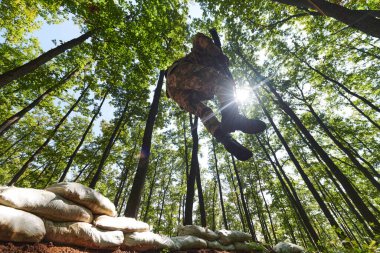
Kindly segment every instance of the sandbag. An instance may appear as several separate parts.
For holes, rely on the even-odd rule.
[[[280,242],[274,246],[273,249],[276,253],[301,253],[305,251],[306,250],[302,247],[288,242]]]
[[[105,215],[101,215],[101,216],[96,217],[93,222],[94,225],[99,228],[106,230],[120,230],[124,232],[144,232],[149,231],[150,227],[147,223],[141,221],[137,221],[137,220],[133,218],[123,217],[113,217]]]
[[[95,249],[115,249],[119,247],[123,242],[124,236],[122,231],[106,231],[98,229],[91,224],[82,222],[63,222],[61,223],[44,220],[46,229],[45,241],[68,244],[78,246]]]
[[[218,235],[218,234],[211,230],[210,229],[194,225],[188,225],[184,226],[180,225],[178,227],[178,235],[181,236],[191,235],[196,237],[211,241],[217,240],[219,236]]]
[[[220,242],[216,241],[207,241],[207,248],[210,249],[226,251],[235,251],[235,249],[234,244],[226,245],[222,245]]]
[[[46,233],[45,227],[42,219],[30,213],[12,208],[0,205],[0,241],[25,242],[38,242],[42,240]]]
[[[43,190],[27,188],[9,187],[0,188],[0,204],[33,213],[43,218],[44,218],[56,221],[76,221],[91,222],[93,218],[92,213],[86,208],[79,206],[68,200],[56,195],[55,193]]]
[[[48,187],[45,190],[52,192],[76,203],[84,206],[91,210],[95,214],[101,215],[103,214],[111,216],[116,216],[117,214],[115,206],[110,200],[94,190],[81,184],[72,182],[61,182]]]
[[[175,246],[171,238],[150,232],[135,232],[131,233],[128,233],[124,235],[124,240],[123,244],[121,248],[124,249],[140,251],[153,250],[157,250],[166,248],[167,249],[173,249]]]
[[[207,242],[203,239],[193,236],[189,236],[191,235],[187,236],[179,236],[170,238],[173,240],[173,241],[175,245],[175,249],[178,250],[198,249],[202,249],[207,248]]]
[[[266,248],[262,245],[258,243],[254,242],[243,243],[241,242],[236,242],[234,243],[235,249],[235,251],[242,252],[268,252]]]
[[[250,234],[243,232],[239,231],[227,230],[222,229],[224,230],[218,230],[217,233],[219,235],[219,239],[218,239],[221,244],[226,245],[231,244],[237,242],[243,242],[247,241],[252,240],[252,236]]]

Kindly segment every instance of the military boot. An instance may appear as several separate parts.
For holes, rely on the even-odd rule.
[[[238,130],[248,134],[255,134],[263,132],[266,128],[266,124],[263,121],[255,119],[249,119],[244,116],[240,114],[237,108],[237,105],[231,105],[223,110],[221,114],[222,114],[221,127],[225,132],[230,133],[235,131]]]
[[[231,137],[231,135],[225,132],[220,128],[219,128],[215,131],[214,136],[217,141],[221,143],[225,148],[228,152],[235,156],[238,160],[245,161],[252,157],[253,156],[252,152],[243,146]]]

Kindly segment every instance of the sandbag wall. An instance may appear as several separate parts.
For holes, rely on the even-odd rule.
[[[92,189],[77,183],[62,182],[51,186],[43,190],[12,187],[0,187],[0,241],[23,242],[37,242],[44,241],[95,249],[114,249],[118,248],[139,251],[165,249],[173,250],[204,249],[208,248],[221,250],[249,252],[266,252],[265,248],[258,243],[250,242],[251,236],[243,232],[222,230],[214,232],[206,228],[195,226],[179,226],[178,231],[179,236],[170,238],[162,235],[152,233],[148,224],[131,218],[118,217],[113,203],[107,198]]]

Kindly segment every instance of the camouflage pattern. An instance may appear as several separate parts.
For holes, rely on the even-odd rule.
[[[223,68],[228,67],[228,58],[222,54],[221,50],[213,43],[211,39],[203,34],[198,33],[194,38],[192,52],[183,58],[175,62],[172,66],[168,68],[167,75],[167,90],[168,96],[174,100],[183,109],[199,117],[206,128],[213,135],[215,130],[220,127],[220,123],[211,109],[201,101],[213,99],[215,94],[218,98],[221,109],[231,103],[234,99],[233,95],[234,83],[223,72]]]

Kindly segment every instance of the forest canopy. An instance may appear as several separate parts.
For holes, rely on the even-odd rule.
[[[272,245],[285,240],[301,245],[313,252],[375,252],[380,242],[380,7],[378,0],[269,0],[171,0],[97,1],[1,0],[0,5],[0,136],[0,185],[41,188],[62,181],[78,182],[97,190],[113,201],[119,214],[137,218],[152,224],[156,233],[174,235],[178,224],[195,224],[217,229],[221,228],[246,231],[255,239]],[[240,110],[247,116],[263,120],[269,126],[264,133],[257,135],[232,134],[255,154],[246,162],[237,161],[198,123],[198,119],[183,110],[166,96],[164,72],[174,61],[190,52],[192,36],[199,32],[209,35],[210,28],[216,28],[220,36],[223,50],[230,60],[230,69],[235,80]],[[69,21],[80,30],[80,35],[56,41],[52,49],[44,50],[36,33],[45,25],[57,25]],[[202,12],[201,17],[194,17],[197,7]],[[56,29],[57,34],[66,33]]]

